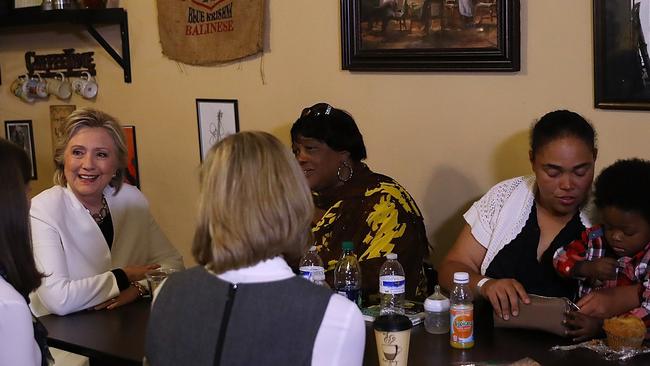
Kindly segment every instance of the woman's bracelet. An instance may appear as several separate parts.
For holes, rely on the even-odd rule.
[[[488,277],[484,277],[478,281],[476,287],[477,285],[477,290],[479,294],[480,295],[482,296],[481,290],[485,283],[493,279]]]
[[[132,286],[136,288],[139,297],[143,297],[148,293],[146,289],[143,285],[136,281],[134,281],[130,283]]]

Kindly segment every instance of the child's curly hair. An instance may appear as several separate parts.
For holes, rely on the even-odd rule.
[[[618,160],[600,173],[595,182],[595,205],[600,209],[613,206],[624,211],[633,211],[642,215],[646,221],[650,222],[650,161],[636,158],[630,159]]]

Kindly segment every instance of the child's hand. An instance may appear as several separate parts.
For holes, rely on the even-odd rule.
[[[565,317],[564,324],[568,329],[566,335],[572,338],[573,341],[577,342],[586,340],[594,337],[600,333],[602,329],[603,319],[597,318],[574,311],[568,312]]]
[[[614,258],[599,258],[592,261],[587,262],[583,262],[583,268],[581,269],[585,277],[586,277],[593,281],[596,280],[606,281],[607,280],[616,280],[616,274],[617,262]]]

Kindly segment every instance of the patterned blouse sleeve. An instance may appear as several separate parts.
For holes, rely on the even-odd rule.
[[[403,187],[396,183],[381,183],[377,189],[366,191],[368,199],[368,214],[366,218],[366,232],[362,240],[362,245],[365,250],[359,257],[362,268],[363,281],[372,289],[377,288],[379,270],[384,261],[383,256],[388,253],[396,253],[399,261],[405,271],[407,287],[407,297],[414,295],[418,282],[423,259],[426,254],[428,243],[421,214],[413,199]]]

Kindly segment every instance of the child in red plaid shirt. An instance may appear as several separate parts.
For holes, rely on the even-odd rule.
[[[635,159],[618,161],[602,171],[595,183],[595,203],[601,214],[603,225],[590,228],[583,233],[581,238],[556,251],[553,262],[557,272],[562,276],[580,279],[579,297],[588,294],[592,289],[639,284],[640,307],[631,310],[628,314],[641,318],[650,328],[650,274],[647,267],[650,260],[650,161]],[[579,312],[572,312],[567,315],[566,324],[570,330],[566,333],[577,341],[587,339],[602,333],[602,319],[586,315]]]

